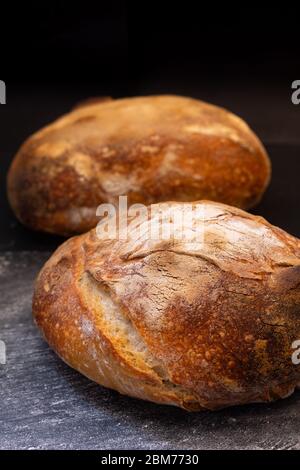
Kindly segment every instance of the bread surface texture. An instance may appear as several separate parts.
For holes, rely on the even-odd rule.
[[[96,209],[103,202],[117,203],[119,195],[128,195],[128,204],[139,203],[150,204],[167,200],[190,201],[209,199],[247,209],[255,205],[261,198],[269,182],[270,176],[270,161],[261,142],[242,119],[224,109],[195,99],[177,96],[163,95],[87,102],[31,136],[22,146],[13,161],[8,176],[8,195],[12,208],[20,221],[33,229],[65,235],[85,232],[97,224]]]
[[[130,396],[165,404],[175,405],[188,410],[214,409],[253,402],[267,402],[290,395],[300,381],[300,366],[292,361],[293,343],[300,339],[300,247],[299,240],[267,222],[262,218],[251,215],[239,209],[218,203],[202,201],[195,203],[164,203],[152,206],[159,209],[142,222],[133,218],[127,229],[126,239],[122,234],[124,227],[120,228],[116,239],[101,238],[96,229],[68,240],[53,254],[41,271],[36,282],[33,304],[34,318],[49,344],[65,362],[99,384]],[[148,227],[172,225],[187,206],[197,210],[193,223],[183,224],[182,234],[164,239],[149,237]]]

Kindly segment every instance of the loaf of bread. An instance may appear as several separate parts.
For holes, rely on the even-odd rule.
[[[300,339],[300,241],[262,219],[238,209],[218,203],[202,201],[197,203],[161,203],[152,207],[147,219],[132,218],[125,237],[120,227],[115,238],[103,237],[98,227],[85,234],[69,239],[55,252],[43,268],[37,279],[33,302],[33,314],[48,343],[65,362],[99,384],[116,390],[123,394],[160,403],[176,405],[188,410],[213,409],[252,402],[267,402],[290,395],[300,382],[300,367],[292,359],[294,342]],[[172,232],[174,223],[186,208],[193,208],[192,224],[183,222],[180,236],[176,236],[179,226]],[[162,238],[149,236],[149,226],[155,229],[162,225],[171,236]]]
[[[32,229],[67,235],[81,233],[95,226],[97,222],[96,207],[103,202],[117,203],[119,195],[128,195],[128,204],[139,203],[150,204],[167,200],[186,201],[208,199],[233,205],[247,210],[259,201],[268,184],[270,176],[270,163],[265,150],[258,138],[240,118],[223,109],[194,99],[175,96],[150,96],[88,103],[79,107],[38,132],[28,139],[20,149],[11,166],[8,178],[8,194],[11,205],[18,219]]]

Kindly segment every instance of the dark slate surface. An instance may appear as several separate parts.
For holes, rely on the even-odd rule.
[[[31,319],[31,301],[33,280],[49,253],[44,252],[4,252],[0,254],[0,339],[5,341],[7,348],[7,364],[0,366],[0,449],[233,449],[300,449],[300,392],[296,392],[292,397],[270,405],[254,405],[234,408],[216,412],[188,413],[172,407],[160,406],[125,397],[96,385],[68,367],[52,352],[41,338]]]

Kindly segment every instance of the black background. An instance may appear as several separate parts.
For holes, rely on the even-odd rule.
[[[74,103],[90,96],[109,95],[115,97],[162,93],[174,93],[193,96],[228,108],[245,119],[264,141],[273,163],[272,183],[262,202],[254,211],[294,234],[300,236],[299,205],[300,107],[291,103],[291,82],[300,78],[299,30],[300,26],[299,8],[290,5],[257,6],[249,2],[238,5],[231,2],[219,7],[218,3],[196,2],[101,2],[82,1],[78,2],[52,1],[48,2],[13,2],[1,6],[1,23],[0,38],[1,50],[0,79],[7,83],[7,105],[0,105],[0,137],[1,207],[0,250],[31,249],[51,249],[60,242],[59,238],[31,232],[17,222],[7,204],[5,182],[7,169],[14,154],[24,139],[34,131],[70,109]]]

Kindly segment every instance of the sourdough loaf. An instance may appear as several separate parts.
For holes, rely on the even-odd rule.
[[[252,402],[267,402],[290,395],[300,381],[300,366],[292,361],[293,343],[300,339],[300,241],[264,220],[236,208],[218,203],[202,201],[194,204],[164,203],[159,205],[161,216],[150,214],[137,237],[136,230],[140,222],[129,224],[127,237],[101,238],[96,229],[68,240],[51,257],[38,276],[33,302],[33,314],[48,343],[69,365],[96,382],[128,395],[160,403],[176,405],[189,410],[212,409]],[[171,224],[187,205],[200,209],[192,225],[183,225],[183,237],[171,237],[167,239],[152,239],[146,229],[152,224]]]
[[[19,220],[32,229],[67,235],[84,232],[97,224],[96,207],[103,202],[118,203],[118,195],[128,195],[128,204],[139,203],[149,204],[168,200],[187,201],[199,200],[204,198],[229,204],[245,209],[252,207],[259,201],[267,186],[270,178],[270,163],[263,145],[242,119],[223,109],[194,99],[176,96],[149,96],[88,103],[79,107],[33,135],[23,144],[12,163],[8,177],[8,194],[11,206]]]

